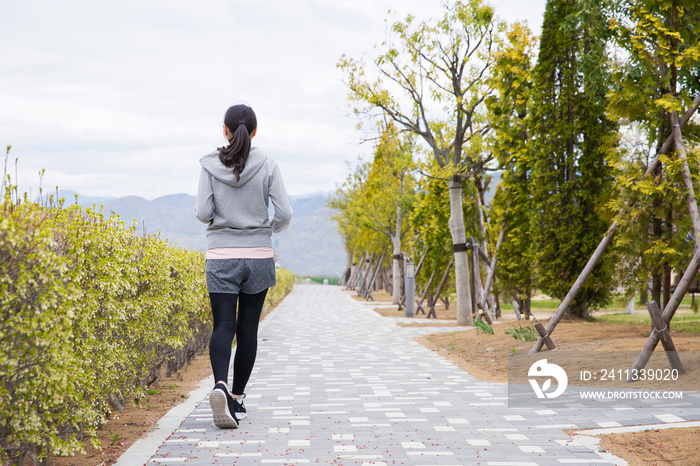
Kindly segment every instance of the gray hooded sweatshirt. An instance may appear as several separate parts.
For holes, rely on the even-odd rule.
[[[293,212],[289,200],[278,166],[272,159],[268,158],[258,149],[253,147],[238,181],[233,173],[233,169],[225,166],[219,159],[218,151],[200,158],[201,169],[195,215],[200,221],[207,224],[207,248],[234,247],[271,247],[271,234],[279,232],[288,226]],[[274,218],[269,218],[269,200],[274,205]]]

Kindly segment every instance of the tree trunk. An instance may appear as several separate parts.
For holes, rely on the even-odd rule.
[[[652,300],[658,303],[662,303],[662,279],[663,263],[661,263],[652,271],[652,288],[651,292],[652,296]],[[661,241],[663,237],[663,227],[662,218],[654,216],[652,220],[652,241]],[[652,201],[653,211],[658,213],[662,208],[662,201],[659,196],[655,196]],[[660,164],[654,172],[655,176],[659,177],[663,176],[663,168]]]
[[[648,302],[648,296],[649,290],[648,283],[645,282],[644,286],[641,288],[640,293],[640,303],[644,305]]]
[[[661,302],[662,288],[662,279],[660,273],[654,273],[652,276],[652,288],[651,293],[652,297],[652,301]]]
[[[393,284],[392,303],[397,305],[401,305],[401,286],[402,272],[400,255],[401,253],[401,243],[402,213],[400,205],[397,207],[395,232],[391,239],[393,247],[393,255],[392,280]]]
[[[471,323],[472,309],[471,300],[468,256],[466,250],[454,251],[456,290],[456,313],[458,325],[466,325]],[[462,244],[466,243],[466,237],[464,225],[462,206],[462,183],[459,177],[454,176],[448,183],[450,202],[450,213],[449,226],[453,244]]]
[[[667,263],[664,265],[663,280],[663,301],[661,309],[665,308],[666,304],[669,302],[671,295],[671,275],[672,269]]]
[[[523,300],[517,292],[514,292],[512,293],[513,301],[517,304],[518,310],[520,313],[523,308]]]
[[[477,193],[476,200],[478,217],[481,239],[481,243],[480,245],[485,253],[488,254],[487,245],[486,231],[485,224],[482,199],[483,193],[483,186],[479,179],[476,183]]]
[[[585,320],[589,318],[589,300],[587,299],[587,295],[585,292],[581,294],[580,293],[579,298],[580,302],[575,304],[570,307],[571,317],[578,319]]]
[[[353,263],[354,251],[346,249],[347,265],[345,273],[338,284],[340,286],[347,286],[351,277],[353,269]]]
[[[531,298],[529,290],[528,289],[525,299],[523,300],[523,304],[521,308],[522,310],[523,315],[529,318],[531,314]]]

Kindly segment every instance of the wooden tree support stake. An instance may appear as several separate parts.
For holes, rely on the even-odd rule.
[[[485,319],[486,321],[489,325],[493,325],[493,320],[487,310],[486,310],[482,307],[480,307],[478,312],[479,312],[481,318]]]
[[[425,259],[429,251],[429,248],[426,248],[421,257],[422,258],[420,258],[415,270],[415,275],[417,276],[421,269],[423,265]]]
[[[670,322],[687,291],[690,285],[700,268],[700,249],[694,255],[684,273],[674,292],[666,306],[661,316],[664,324],[667,326]],[[652,332],[639,356],[633,365],[632,372],[639,371],[645,367],[659,341],[660,337],[659,332]]]
[[[498,252],[504,238],[505,228],[505,221],[500,230],[495,250],[494,250],[487,276],[486,282],[484,286],[484,296],[482,305],[486,307],[490,290],[493,280],[495,274],[495,270]],[[495,309],[492,309],[495,318],[497,317],[495,314]]]
[[[669,332],[668,326],[663,321],[660,309],[658,305],[655,301],[647,302],[647,308],[651,317],[654,328],[654,332],[658,334],[672,368],[677,369],[679,374],[684,374],[685,371]]]
[[[533,324],[533,326],[540,336],[546,346],[550,350],[555,350],[555,345],[553,341],[550,337],[546,332],[542,323],[538,321]]]
[[[370,274],[374,266],[374,260],[377,254],[373,252],[360,278],[360,282],[358,284],[360,287],[358,294],[363,297],[367,296],[366,295],[367,282],[370,278]]]
[[[689,213],[694,232],[696,245],[700,246],[700,213],[696,202],[692,178],[688,165],[685,147],[683,140],[678,117],[675,111],[672,111],[670,116],[672,127],[672,131],[676,152],[682,163],[682,174],[687,193],[686,195]]]
[[[426,312],[424,307],[423,306],[423,301],[425,301],[427,296],[426,296],[430,286],[434,277],[434,272],[433,272],[422,294],[415,302],[417,307],[416,314],[417,316],[419,312],[422,312],[426,316]],[[428,300],[431,298],[427,298]]]
[[[471,269],[470,272],[470,290],[472,309],[472,320],[480,320],[480,315],[478,311],[478,300],[477,298],[480,291],[480,288],[477,282],[477,275],[479,272],[479,261],[478,246],[470,237],[471,247],[471,256],[468,264]]]
[[[426,298],[435,275],[435,270],[433,270],[431,274],[427,284],[419,300],[416,300],[417,308],[416,315],[418,312],[422,312],[425,316],[426,312],[422,305],[423,302]]]
[[[515,315],[516,315],[517,320],[522,320],[522,315],[519,309],[519,305],[518,305],[517,301],[513,300],[512,303]]]
[[[354,268],[351,272],[350,278],[348,280],[346,284],[346,289],[349,290],[355,288],[357,282],[358,276],[361,272],[362,268],[364,267],[364,263],[366,258],[366,253],[363,253],[360,259]]]
[[[444,286],[448,277],[451,268],[454,260],[454,256],[452,255],[443,275],[440,283],[434,295],[434,297],[429,300],[430,304],[430,309],[426,317],[428,319],[432,317],[437,318],[435,310],[435,305]]]
[[[357,263],[346,288],[350,289],[355,290],[355,286],[356,287],[359,280],[359,277],[364,267],[367,254],[363,252],[361,259]]]
[[[372,277],[366,289],[365,297],[366,301],[374,301],[372,294],[373,289],[376,281],[379,274],[382,263],[386,253],[386,249],[381,255],[374,269]]]

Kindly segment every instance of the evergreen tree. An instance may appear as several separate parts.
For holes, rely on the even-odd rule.
[[[502,48],[496,54],[490,82],[497,93],[487,101],[492,128],[492,139],[490,143],[502,169],[502,180],[491,205],[492,229],[490,236],[493,251],[502,228],[504,233],[503,241],[497,253],[496,275],[498,279],[497,291],[507,296],[506,300],[515,299],[524,313],[529,314],[531,292],[533,285],[531,260],[530,215],[530,162],[528,142],[530,138],[527,129],[530,104],[533,53],[535,38],[526,26],[515,22],[507,33],[507,40]]]
[[[605,47],[607,34],[606,23],[600,7],[587,0],[549,0],[546,5],[538,58],[533,74],[532,117],[530,124],[532,143],[531,187],[532,205],[531,227],[534,264],[540,290],[556,298],[563,298],[588,260],[607,228],[607,220],[602,217],[602,208],[608,199],[612,176],[607,160],[610,151],[615,145],[616,124],[606,117],[607,95],[610,83]],[[610,299],[611,258],[608,254],[598,265],[567,311],[569,316],[585,318],[590,310],[606,304]]]

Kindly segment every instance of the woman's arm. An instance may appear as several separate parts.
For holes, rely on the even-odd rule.
[[[288,195],[282,179],[280,171],[276,163],[271,175],[269,192],[270,198],[274,208],[274,215],[271,224],[273,233],[278,233],[287,227],[290,223],[293,211],[290,205]]]
[[[214,210],[213,190],[211,176],[203,167],[200,174],[198,192],[195,208],[195,215],[201,222],[209,224],[213,220]]]

